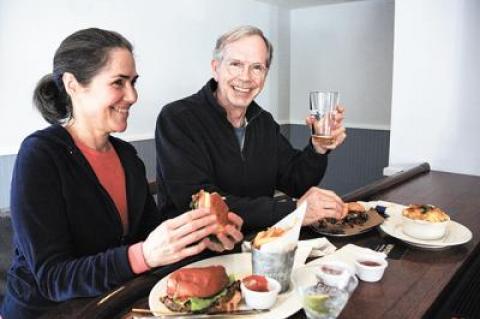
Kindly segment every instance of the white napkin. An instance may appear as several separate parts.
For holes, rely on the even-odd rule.
[[[328,255],[332,253],[336,250],[336,248],[326,237],[323,237],[319,238],[299,241],[298,247],[302,247],[300,246],[310,247],[311,249],[309,256],[310,257],[319,257]]]
[[[306,201],[303,204],[281,220],[272,227],[278,227],[286,230],[283,235],[265,244],[261,245],[260,250],[264,252],[275,253],[284,252],[289,251],[296,247],[298,242],[303,219],[306,211]]]
[[[312,249],[312,248],[308,246],[304,246],[298,245],[297,249],[295,253],[293,268],[293,269],[304,266],[309,255]]]

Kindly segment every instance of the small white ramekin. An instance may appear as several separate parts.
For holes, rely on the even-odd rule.
[[[356,272],[360,280],[368,282],[376,282],[380,280],[383,276],[385,270],[389,263],[383,258],[377,256],[369,255],[364,256],[358,257],[355,261]],[[368,262],[375,263],[377,265],[367,265]]]
[[[255,291],[248,289],[241,281],[241,288],[242,294],[245,299],[246,304],[251,308],[256,309],[270,309],[275,303],[279,292],[281,288],[280,283],[276,280],[272,278],[265,276],[268,282],[268,291],[264,292]]]
[[[354,275],[350,269],[349,265],[342,261],[338,260],[330,260],[320,263],[318,266],[316,273],[317,278],[327,285],[337,287],[341,289],[345,288],[349,281],[350,277]]]

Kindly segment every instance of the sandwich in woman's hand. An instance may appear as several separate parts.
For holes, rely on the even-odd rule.
[[[210,208],[212,212],[216,215],[218,224],[217,228],[216,235],[220,234],[224,232],[224,227],[229,224],[228,216],[229,208],[223,198],[217,192],[210,193],[201,189],[200,191],[192,196],[191,206],[193,209],[200,208]],[[209,238],[218,242],[215,236],[214,238]]]
[[[226,312],[235,310],[241,300],[240,283],[227,275],[224,266],[210,266],[208,267],[183,268],[174,272],[168,277],[167,284],[167,295],[161,298],[161,302],[172,311],[177,312],[184,312],[188,313],[195,312],[203,313],[224,311]]]

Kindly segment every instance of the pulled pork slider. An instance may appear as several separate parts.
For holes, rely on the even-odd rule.
[[[349,213],[361,213],[366,211],[364,206],[357,202],[349,202],[345,204],[347,204],[348,212]]]

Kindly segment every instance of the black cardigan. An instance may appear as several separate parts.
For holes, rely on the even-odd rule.
[[[163,220],[148,189],[144,166],[131,145],[116,138],[110,137],[111,142],[118,154],[125,172],[129,222],[129,233],[123,237],[123,229],[116,207],[107,192],[101,185],[90,166],[65,129],[59,125],[53,125],[26,138],[22,145],[17,157],[12,180],[11,199],[11,211],[14,230],[15,255],[12,266],[7,275],[7,289],[2,312],[5,318],[34,318],[56,303],[73,298],[98,296],[134,277],[128,261],[127,250],[129,245],[145,239],[148,233]]]
[[[227,119],[225,110],[217,103],[213,93],[216,89],[217,83],[212,79],[196,94],[165,106],[158,116],[156,130],[157,164],[157,180],[159,187],[159,208],[171,217],[187,209],[192,195],[201,189],[218,192],[225,196],[230,209],[244,218],[246,230],[270,226],[293,210],[297,206],[292,199],[280,201],[272,197],[277,189],[293,197],[300,197],[309,187],[318,185],[325,172],[327,164],[327,156],[316,153],[310,143],[303,151],[295,150],[281,133],[279,125],[275,122],[271,114],[261,108],[254,102],[249,105],[246,114],[247,121],[244,145],[242,152],[233,127]]]

